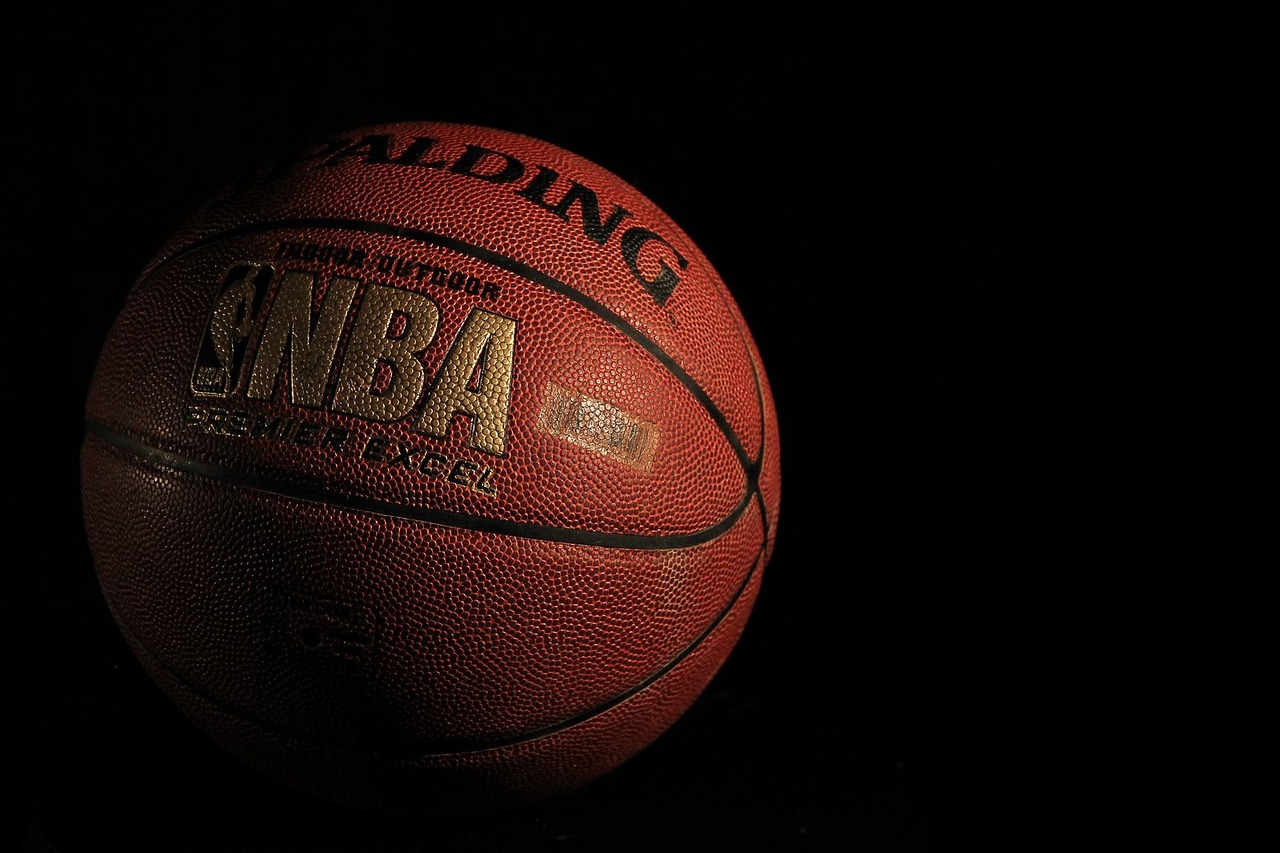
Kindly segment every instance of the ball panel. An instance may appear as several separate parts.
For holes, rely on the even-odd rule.
[[[116,618],[170,673],[221,706],[308,738],[365,745],[370,750],[457,749],[461,743],[500,742],[599,711],[665,670],[700,644],[742,593],[764,538],[758,511],[744,512],[730,529],[701,545],[678,548],[593,547],[430,524],[294,499],[159,466],[93,439],[85,444],[88,533],[100,560],[99,577]],[[337,688],[347,697],[334,703]]]
[[[177,680],[142,647],[130,641],[140,661],[177,708],[233,755],[277,780],[329,800],[376,812],[454,817],[483,815],[569,793],[612,771],[657,739],[687,711],[736,645],[760,589],[758,572],[730,611],[704,643],[665,674],[619,704],[571,726],[515,743],[489,749],[432,754],[398,754],[378,753],[304,739],[231,713]]]

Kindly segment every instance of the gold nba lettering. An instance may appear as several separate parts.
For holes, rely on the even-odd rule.
[[[359,283],[353,279],[336,276],[330,282],[319,314],[312,323],[315,274],[293,271],[285,274],[270,310],[249,383],[248,397],[266,399],[271,397],[288,347],[289,402],[317,409],[322,406],[328,377],[339,345],[344,323]]]
[[[435,337],[439,324],[439,310],[434,302],[422,294],[374,284],[363,297],[333,400],[333,409],[367,419],[384,422],[398,420],[408,415],[420,398],[426,379],[424,364],[413,354],[424,351]]]
[[[512,319],[475,308],[456,339],[414,425],[416,432],[445,437],[455,414],[470,416],[471,426],[468,441],[470,446],[496,454],[504,453],[514,360],[516,322]]]
[[[315,409],[323,409],[385,424],[414,416],[413,431],[444,439],[457,416],[468,418],[467,445],[499,456],[505,452],[514,363],[516,320],[474,308],[452,341],[434,377],[427,356],[441,329],[440,305],[422,293],[380,284],[363,285],[356,279],[335,275],[323,286],[314,272],[295,270],[282,272],[273,297],[257,310],[275,272],[268,266],[242,263],[229,273],[215,302],[191,382],[194,394],[225,397],[240,391],[248,399],[273,400],[283,379],[285,403]],[[252,352],[252,364],[242,367],[246,352]],[[255,326],[259,329],[256,348],[251,347]]]

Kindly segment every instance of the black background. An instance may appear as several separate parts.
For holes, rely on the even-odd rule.
[[[15,521],[7,573],[27,582],[9,602],[5,750],[6,837],[37,850],[153,849],[194,850],[1096,850],[1183,840],[1245,850],[1237,791],[1258,750],[1238,734],[1261,719],[1255,665],[1264,564],[1241,558],[1236,543],[1270,513],[1237,498],[1258,460],[1232,461],[1256,419],[1223,380],[1256,359],[1261,335],[1227,332],[1227,317],[1243,305],[1228,266],[1235,249],[1222,222],[1238,164],[1226,106],[1233,41],[1210,21],[1138,15],[1025,21],[951,15],[835,21],[804,12],[691,25],[670,8],[621,11],[613,22],[535,12],[511,20],[483,10],[407,22],[375,8],[279,21],[203,18],[142,30],[47,29],[13,94],[9,248],[22,274],[10,279],[8,425]],[[536,135],[595,160],[634,184],[680,222],[722,273],[755,331],[774,387],[782,431],[783,495],[777,550],[745,637],[708,692],[668,734],[622,769],[576,795],[527,811],[475,821],[382,820],[312,803],[232,765],[171,713],[129,656],[101,601],[79,519],[78,455],[82,405],[97,349],[134,276],[184,215],[240,170],[300,141],[372,121],[421,118],[486,124]]]

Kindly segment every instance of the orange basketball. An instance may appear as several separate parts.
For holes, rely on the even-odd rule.
[[[663,210],[613,173],[552,144],[512,132],[469,125],[403,122],[355,129],[267,163],[196,211],[142,270],[107,338],[88,394],[82,460],[84,518],[105,601],[139,661],[171,701],[198,727],[253,768],[332,801],[378,810],[488,811],[572,791],[608,773],[658,738],[690,707],[732,651],[750,615],[775,539],[780,493],[778,424],[766,372],[742,315],[712,264]]]

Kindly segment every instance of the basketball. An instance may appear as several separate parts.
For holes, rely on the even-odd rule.
[[[647,196],[604,167],[540,138],[500,129],[455,123],[397,122],[352,129],[281,154],[226,186],[187,218],[140,271],[102,347],[86,400],[80,476],[84,522],[105,604],[141,667],[191,724],[253,770],[327,801],[380,812],[484,813],[568,794],[612,772],[662,736],[698,699],[737,645],[755,604],[776,539],[781,485],[778,418],[761,354],[729,288],[692,239]]]

